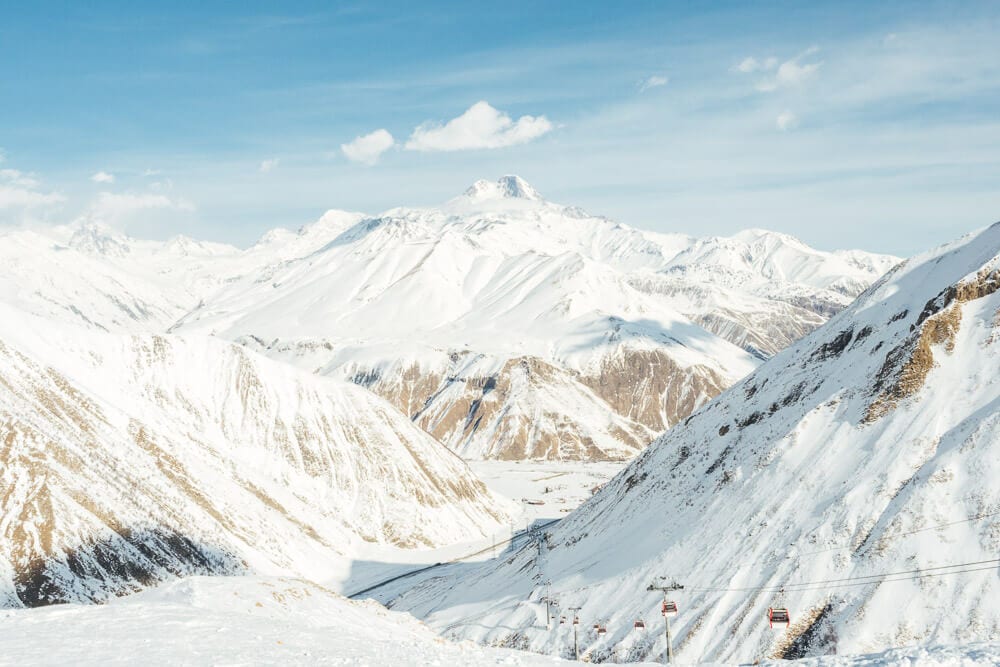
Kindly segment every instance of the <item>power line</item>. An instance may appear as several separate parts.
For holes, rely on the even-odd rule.
[[[717,587],[692,587],[687,590],[696,591],[725,592],[750,592],[754,591],[775,592],[791,589],[796,591],[811,590],[817,586],[826,587],[830,584],[841,584],[836,586],[828,586],[835,588],[847,585],[853,586],[864,585],[881,581],[896,581],[933,576],[941,576],[969,571],[976,571],[993,569],[1000,562],[1000,558],[986,560],[930,567],[904,571],[887,572],[843,578],[790,583],[778,586],[735,587],[731,588]],[[987,564],[992,564],[987,567],[934,574],[924,574],[940,570],[961,568]],[[885,579],[889,577],[898,577],[902,575],[912,575],[896,579]],[[848,584],[842,582],[858,582]]]
[[[1000,510],[991,512],[978,514],[964,519],[936,524],[896,534],[883,536],[889,538],[899,538],[918,533],[961,524],[995,516],[1000,516]],[[822,549],[793,555],[775,555],[757,563],[761,566],[784,560],[805,558],[834,551],[857,548],[850,545],[837,545]],[[732,566],[721,566],[723,567],[700,571],[704,573],[708,573],[725,570],[731,570]]]

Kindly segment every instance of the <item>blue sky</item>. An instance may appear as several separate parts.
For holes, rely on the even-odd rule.
[[[640,228],[725,235],[750,226],[789,232],[820,248],[852,247],[908,255],[1000,219],[1000,6],[995,3],[754,3],[578,2],[178,3],[159,9],[140,3],[12,3],[5,8],[0,34],[0,224],[36,224],[98,218],[138,236],[164,238],[178,233],[247,245],[270,227],[305,225],[330,207],[375,212],[397,205],[434,205],[452,197],[478,178],[520,173],[552,201],[578,205]]]

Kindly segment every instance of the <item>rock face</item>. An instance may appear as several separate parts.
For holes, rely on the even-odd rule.
[[[557,599],[561,608],[578,607],[584,624],[602,620],[609,631],[603,637],[586,633],[580,648],[593,660],[660,660],[665,650],[657,592],[648,592],[649,582],[676,581],[685,588],[673,593],[682,612],[671,622],[678,661],[751,662],[758,659],[872,652],[912,643],[953,644],[1000,639],[1000,580],[996,577],[1000,547],[1000,332],[1000,223],[903,263],[863,293],[850,307],[778,355],[658,439],[591,499],[536,542],[505,558],[461,572],[462,581],[475,581],[475,599],[459,580],[446,576],[391,598],[393,608],[411,612],[451,635],[483,642],[514,643],[542,652],[561,653],[572,645],[572,633],[545,631],[536,620],[542,595]],[[767,608],[788,607],[792,620],[787,630],[769,628]],[[635,620],[656,621],[657,632],[638,633],[632,627]]]
[[[41,605],[67,601],[99,601],[177,576],[193,574],[291,573],[319,580],[336,579],[347,560],[369,546],[404,549],[449,544],[483,537],[507,522],[507,505],[492,495],[466,465],[386,403],[350,383],[314,377],[219,340],[143,334],[114,336],[61,327],[3,307],[0,319],[0,606]]]

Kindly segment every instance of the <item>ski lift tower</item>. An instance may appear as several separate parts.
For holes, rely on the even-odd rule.
[[[574,649],[575,660],[579,661],[578,629],[579,625],[579,618],[578,613],[581,609],[581,607],[569,607],[568,609],[573,612]]]
[[[670,623],[670,613],[668,609],[676,610],[676,604],[668,600],[668,593],[674,591],[683,590],[683,586],[674,581],[664,585],[658,585],[654,582],[646,589],[649,591],[662,591],[663,595],[663,605],[662,609],[665,622],[666,654],[665,664],[669,664],[673,662],[673,655],[671,642]]]

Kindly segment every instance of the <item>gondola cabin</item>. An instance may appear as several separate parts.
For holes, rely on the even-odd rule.
[[[670,615],[676,615],[678,612],[678,608],[676,602],[672,601],[667,601],[662,604],[661,614],[665,616]]]
[[[634,622],[634,628],[638,630],[644,630],[645,628],[644,620],[640,619]]]
[[[573,625],[579,625],[579,619],[578,617],[574,617],[573,621]]]
[[[787,627],[790,623],[790,616],[787,608],[769,608],[768,613],[769,626],[773,628],[775,624],[783,624]]]
[[[603,635],[607,633],[607,628],[603,626],[599,626],[597,630],[597,634],[599,635]]]

